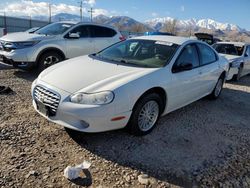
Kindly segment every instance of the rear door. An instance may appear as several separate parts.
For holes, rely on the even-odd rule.
[[[176,61],[173,65],[172,68],[172,81],[170,87],[166,88],[168,89],[169,102],[168,107],[170,111],[171,111],[186,105],[196,100],[201,97],[200,96],[199,92],[201,85],[200,86],[199,65],[199,61],[197,47],[193,44],[189,44],[184,47]],[[190,70],[182,70],[178,71],[179,67],[184,63],[185,64],[187,63],[192,64],[193,68]]]
[[[199,74],[201,78],[200,81],[199,85],[201,85],[200,91],[199,92],[204,95],[204,94],[208,94],[212,92],[216,84],[221,73],[220,69],[219,68],[219,63],[218,61],[219,59],[217,55],[211,47],[207,45],[201,43],[197,43],[198,50],[200,59],[200,63]]]
[[[87,55],[93,53],[94,53],[95,49],[94,48],[94,44],[93,40],[90,36],[90,29],[88,25],[80,25],[73,29],[65,36],[67,53],[67,58],[71,58],[83,55]],[[80,38],[69,38],[69,36],[72,32],[73,33],[79,34]]]
[[[118,33],[114,30],[110,28],[101,26],[93,25],[90,26],[91,38],[93,39],[94,43],[94,48],[95,52],[98,52],[119,41],[116,36],[117,34]]]

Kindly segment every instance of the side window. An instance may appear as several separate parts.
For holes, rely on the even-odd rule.
[[[91,30],[91,37],[95,38],[102,37],[112,37],[116,35],[116,31],[112,29],[100,26],[90,26]]]
[[[79,26],[75,28],[71,31],[69,32],[72,33],[78,33],[80,36],[80,38],[84,38],[89,37],[89,27],[85,25],[83,26]]]
[[[247,46],[246,52],[246,56],[249,57],[250,55],[250,46]]]
[[[185,46],[178,58],[173,67],[173,69],[172,71],[175,72],[174,69],[175,69],[180,66],[184,64],[192,64],[193,68],[199,67],[199,62],[198,53],[195,45],[192,44]]]
[[[216,61],[217,61],[217,57],[213,50],[209,47],[203,44],[197,44],[198,48],[199,48],[201,61],[201,65],[204,65],[212,63]]]

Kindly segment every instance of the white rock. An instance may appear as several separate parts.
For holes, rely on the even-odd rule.
[[[147,174],[142,174],[138,176],[138,180],[141,184],[146,185],[147,185],[151,182],[149,182],[149,178]]]

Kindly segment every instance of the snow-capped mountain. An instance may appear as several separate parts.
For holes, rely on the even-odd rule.
[[[244,29],[243,29],[238,26],[233,24],[217,22],[217,21],[210,19],[199,19],[201,20],[195,19],[191,19],[187,20],[177,20],[177,27],[180,28],[190,28],[197,29],[202,28],[212,30],[232,31],[244,31]],[[168,17],[164,17],[166,18],[155,18],[151,20],[147,20],[145,23],[157,30],[159,30],[163,27],[166,22],[175,20],[173,19],[175,18]]]
[[[127,16],[113,16],[109,17],[104,15],[98,15],[93,18],[93,22],[100,23],[112,25],[117,27],[118,25],[120,28],[127,29],[133,27],[136,25],[138,26],[139,25],[143,27],[148,30],[161,30],[164,26],[166,22],[175,20],[174,19],[174,18],[169,17],[157,18],[145,21],[146,22],[142,23],[131,18]],[[241,28],[237,25],[228,23],[224,23],[218,22],[212,19],[196,19],[192,18],[194,19],[182,20],[177,20],[177,28],[180,30],[186,29],[190,29],[198,31],[200,29],[214,30],[229,31],[245,32],[246,30],[242,28]],[[64,20],[75,21],[80,21],[80,16],[78,15],[69,14],[65,13],[61,13],[56,15],[52,16],[52,21],[60,21]],[[35,16],[34,19],[43,20],[47,21],[48,17]],[[83,21],[90,21],[90,17],[83,17]]]

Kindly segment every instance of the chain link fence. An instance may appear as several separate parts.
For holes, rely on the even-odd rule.
[[[8,16],[4,16],[0,15],[0,28],[6,28],[7,32],[8,33],[24,31],[33,27],[41,27],[49,23],[49,22],[37,20],[32,20],[30,17],[29,19],[25,18],[20,18]]]

